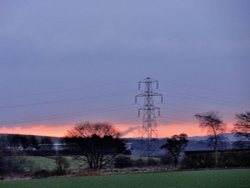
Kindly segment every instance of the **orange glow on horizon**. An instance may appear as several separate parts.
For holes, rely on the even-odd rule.
[[[71,124],[67,124],[65,125],[35,125],[27,127],[20,127],[20,126],[12,128],[2,127],[0,129],[0,133],[7,134],[19,134],[34,135],[43,136],[62,137],[66,135],[68,130],[72,129],[75,125]],[[192,136],[203,136],[207,135],[207,131],[206,130],[202,130],[198,125],[199,124],[172,124],[170,125],[158,125],[157,130],[158,137],[161,138],[169,137],[175,134],[186,133],[189,137]],[[116,124],[115,126],[122,135],[122,137],[129,138],[137,137],[141,137],[143,133],[143,132],[139,127],[135,125],[123,124]],[[232,129],[232,125],[227,125],[227,130],[226,132],[230,133]]]
[[[67,134],[67,131],[71,129],[75,125],[64,125],[58,126],[60,125],[55,126],[51,125],[32,125],[34,126],[24,127],[20,127],[20,126],[12,128],[8,128],[4,127],[0,128],[0,133],[7,134],[21,134],[30,135],[45,136],[58,137],[62,137]]]

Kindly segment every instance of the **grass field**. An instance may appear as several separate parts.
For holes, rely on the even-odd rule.
[[[16,160],[25,159],[26,163],[18,164],[26,170],[24,171],[31,174],[38,170],[42,170],[42,169],[50,171],[53,170],[55,170],[57,166],[55,160],[55,156],[42,157],[40,156],[15,156]],[[77,159],[73,159],[73,157],[67,156],[65,156],[65,159],[68,161],[69,165],[69,170],[77,170],[81,168],[87,167],[87,163],[86,165],[84,162]]]
[[[232,188],[250,188],[250,169],[233,169],[228,170],[212,170],[190,171],[163,172],[159,173],[130,174],[124,175],[91,176],[86,177],[65,177],[53,178],[30,180],[24,180],[4,182],[0,182],[0,187],[3,188],[72,188],[76,187],[97,188],[166,188]]]

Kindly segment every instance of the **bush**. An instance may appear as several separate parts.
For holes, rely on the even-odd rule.
[[[222,151],[218,153],[218,162],[217,167],[250,167],[250,151],[244,151],[231,150],[227,151]],[[214,153],[212,152],[204,152],[200,151],[202,152],[188,152],[184,158],[182,162],[182,168],[208,168],[215,167],[214,158]]]
[[[66,169],[69,167],[69,164],[66,158],[61,156],[57,156],[55,159],[55,161],[57,165],[57,170],[56,170],[58,175],[64,174]]]
[[[157,166],[159,164],[159,160],[151,158],[149,158],[146,162],[147,166]]]
[[[145,166],[145,161],[144,160],[140,158],[140,159],[135,160],[134,162],[134,166],[139,167],[141,167]]]
[[[236,151],[238,152],[232,151],[228,151],[230,152],[225,152],[220,154],[219,159],[218,166],[221,167],[250,167],[250,151]]]
[[[12,174],[10,173],[17,174],[24,174],[25,172],[25,166],[29,164],[27,160],[23,157],[17,156],[9,156],[7,157],[1,157],[0,162],[0,173],[3,174]]]
[[[197,153],[199,154],[194,154],[186,155],[183,160],[182,163],[182,168],[209,168],[214,167],[214,158],[212,154],[213,153]]]
[[[42,178],[49,177],[55,175],[55,172],[46,170],[44,169],[42,169],[37,171],[32,175],[37,178]]]
[[[172,156],[171,156],[167,154],[166,155],[161,157],[161,163],[164,165],[169,165],[174,164],[174,162]]]
[[[120,156],[116,158],[115,161],[114,166],[117,168],[122,168],[131,167],[132,165],[132,159],[131,161],[130,157],[124,156]]]
[[[0,156],[0,175],[2,175],[5,171],[4,164],[4,160],[3,156]]]

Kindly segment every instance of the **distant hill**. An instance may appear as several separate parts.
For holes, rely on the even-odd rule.
[[[53,143],[60,143],[60,142],[62,138],[58,137],[43,136],[32,135],[18,134],[1,134],[0,132],[0,139],[2,137],[6,137],[10,135],[20,135],[30,137],[31,136],[35,136],[39,142],[42,138],[43,138],[47,137],[51,139]]]
[[[207,142],[208,136],[197,136],[193,137],[190,137],[188,138],[189,142],[187,148],[186,146],[186,151],[192,151],[207,150],[211,150],[210,146],[209,148]],[[137,155],[141,155],[144,151],[147,145],[146,140],[141,138],[127,138],[129,139],[125,139],[131,146],[131,150],[132,154]],[[222,148],[227,149],[233,148],[232,147],[232,145],[235,140],[235,135],[232,133],[224,133],[226,134],[222,134],[225,139],[225,140],[222,144]],[[155,148],[154,153],[156,155],[162,155],[166,152],[164,150],[160,149],[160,146],[166,143],[166,138],[158,138],[160,139],[155,139],[155,141],[153,143],[153,147]]]
[[[224,138],[225,138],[229,141],[233,142],[236,141],[236,138],[234,133],[222,133],[224,134],[220,134],[224,136]],[[209,136],[195,136],[193,137],[189,137],[189,140],[207,140]]]
[[[189,142],[187,148],[186,146],[186,151],[208,150],[212,150],[208,146],[207,142],[208,136],[193,136],[195,137],[190,137],[188,138]],[[126,138],[124,139],[131,148],[130,149],[133,155],[142,155],[147,145],[146,139],[144,138]],[[165,151],[161,149],[160,148],[161,145],[165,144],[166,140],[166,138],[157,138],[152,142],[155,149],[154,152],[155,155],[164,155]],[[235,135],[232,133],[224,133],[226,134],[222,134],[226,140],[223,144],[223,148],[228,149],[232,148],[232,145],[235,140]],[[48,137],[55,143],[60,143],[62,138],[54,137]],[[36,137],[38,141],[47,136],[35,136]],[[10,135],[11,134],[0,134],[0,138],[3,137]],[[27,136],[32,136],[34,135],[24,135]]]

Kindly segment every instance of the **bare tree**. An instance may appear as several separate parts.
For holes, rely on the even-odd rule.
[[[118,138],[119,136],[119,134],[117,130],[109,123],[105,122],[101,122],[93,123],[87,121],[85,122],[81,122],[76,125],[73,129],[68,131],[67,137],[88,137],[94,135],[96,135],[100,137],[109,136],[113,136],[111,137]]]
[[[173,158],[174,159],[174,163],[175,167],[176,167],[178,163],[178,159],[180,156],[180,155],[184,150],[188,143],[187,136],[187,134],[183,133],[179,135],[174,135],[170,138],[167,139],[166,144],[163,145],[159,148],[164,149],[166,149],[170,154]]]
[[[32,147],[36,149],[38,149],[38,141],[36,137],[37,136],[29,136],[29,143],[30,147]]]
[[[246,111],[245,113],[236,114],[236,120],[237,120],[234,126],[233,132],[235,132],[238,138],[238,141],[236,141],[235,145],[239,146],[243,146],[250,147],[250,143],[249,145],[250,139],[250,111]]]
[[[213,112],[206,112],[208,113],[196,114],[195,117],[200,121],[200,125],[198,125],[202,128],[206,128],[211,138],[208,138],[213,141],[213,147],[215,154],[215,165],[219,164],[218,163],[218,151],[220,135],[221,134],[224,132],[225,132],[225,125],[217,113]]]
[[[124,154],[129,153],[126,147],[124,141],[119,138],[119,134],[111,124],[107,123],[96,123],[84,122],[80,123],[75,127],[72,130],[68,131],[68,135],[64,139],[65,143],[69,145],[73,145],[77,146],[78,153],[79,155],[78,159],[82,159],[88,163],[90,169],[100,169],[106,166],[113,164],[115,158],[120,154]],[[85,158],[80,157],[81,155]]]

